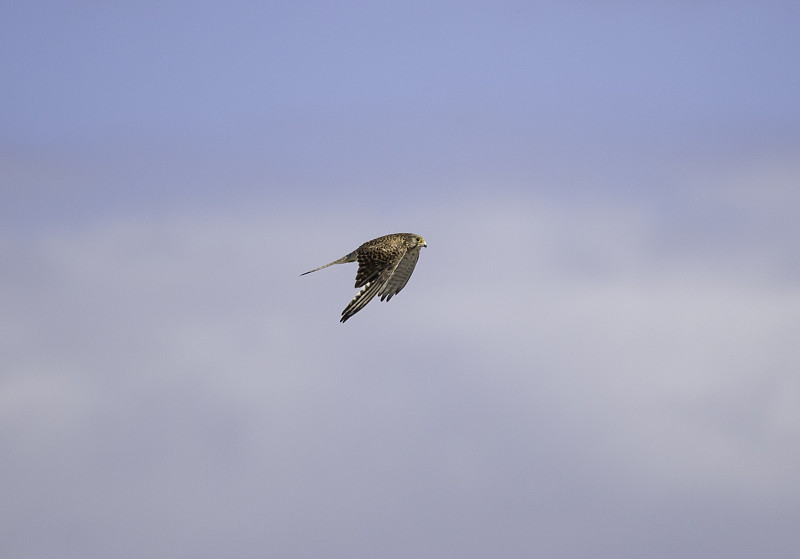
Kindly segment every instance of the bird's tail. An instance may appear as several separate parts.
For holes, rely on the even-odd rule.
[[[349,254],[337,260],[327,264],[315,269],[308,271],[300,275],[305,275],[328,267],[334,265],[344,263],[357,262],[357,251],[354,251]]]

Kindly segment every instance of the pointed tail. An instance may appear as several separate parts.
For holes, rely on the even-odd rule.
[[[305,275],[337,264],[353,262],[357,261],[357,251],[354,251],[349,254],[337,260],[317,268],[301,274],[299,275]]]

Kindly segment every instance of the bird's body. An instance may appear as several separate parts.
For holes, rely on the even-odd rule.
[[[366,242],[349,254],[335,261],[300,275],[308,274],[336,264],[354,262],[358,262],[359,266],[356,276],[355,287],[361,288],[359,292],[343,311],[341,321],[344,322],[359,311],[378,294],[382,300],[389,300],[403,289],[414,270],[421,248],[427,246],[425,241],[421,236],[408,233],[399,233],[380,237]]]

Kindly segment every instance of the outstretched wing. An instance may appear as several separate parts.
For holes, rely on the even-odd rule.
[[[391,298],[402,290],[409,280],[414,270],[419,257],[419,249],[406,252],[393,272],[379,293],[381,300],[389,301]]]
[[[418,250],[413,251],[413,258],[402,243],[381,243],[376,245],[364,244],[358,251],[359,268],[356,277],[355,287],[361,287],[360,291],[342,312],[341,322],[344,322],[359,311],[377,295],[381,294],[381,299],[389,298],[400,291],[407,282],[418,258]]]

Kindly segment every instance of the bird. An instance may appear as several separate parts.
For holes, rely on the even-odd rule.
[[[420,249],[427,246],[425,239],[417,234],[399,233],[382,236],[365,242],[352,252],[339,259],[320,267],[301,274],[306,275],[337,264],[359,262],[354,288],[362,288],[342,312],[340,322],[343,323],[366,306],[376,295],[380,295],[380,299],[388,301],[403,289],[413,272],[419,257]]]

